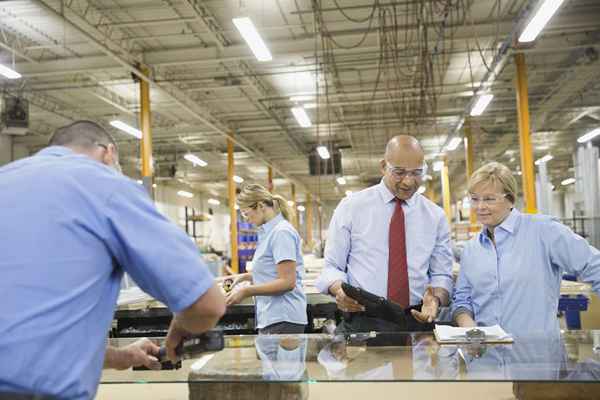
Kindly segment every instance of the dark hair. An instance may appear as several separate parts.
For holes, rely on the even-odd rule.
[[[79,120],[63,127],[57,129],[52,136],[49,142],[50,146],[55,146],[77,147],[85,149],[89,149],[98,145],[98,144],[103,145],[113,144],[117,148],[116,142],[110,134],[101,126],[94,122],[86,120]]]

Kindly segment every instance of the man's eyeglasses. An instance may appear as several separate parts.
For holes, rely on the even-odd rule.
[[[403,180],[406,176],[410,176],[415,179],[422,179],[424,175],[424,169],[421,168],[417,169],[407,169],[400,167],[395,167],[390,164],[386,161],[386,167],[387,169],[395,180]]]
[[[493,205],[501,202],[507,195],[508,194],[501,194],[503,195],[491,196],[485,196],[481,197],[470,195],[470,199],[471,205],[475,207],[480,204],[487,206]]]
[[[114,169],[118,171],[120,173],[122,173],[122,169],[118,160],[119,159],[115,159]],[[108,145],[102,143],[96,142],[95,144],[98,146],[104,148],[108,153]]]

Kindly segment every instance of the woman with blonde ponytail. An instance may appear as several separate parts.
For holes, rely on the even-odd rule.
[[[284,197],[272,194],[263,186],[256,184],[248,184],[242,190],[237,199],[242,217],[258,227],[259,238],[252,262],[252,272],[239,275],[234,282],[233,286],[243,281],[251,281],[250,285],[233,290],[227,296],[227,305],[237,304],[247,297],[255,296],[256,324],[260,334],[303,333],[307,323],[306,306],[306,298],[302,286],[302,277],[304,270],[300,236],[290,222],[293,213]]]

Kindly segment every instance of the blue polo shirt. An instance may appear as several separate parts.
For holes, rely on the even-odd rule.
[[[31,157],[17,161],[0,168],[0,368],[0,391],[39,393],[70,399],[92,399],[95,395],[102,369],[107,337],[124,271],[130,274],[143,290],[164,303],[174,312],[179,312],[194,303],[213,283],[213,278],[202,262],[197,248],[184,232],[159,213],[141,185],[84,155],[78,155],[66,147],[52,146]]]
[[[270,296],[255,296],[256,312],[256,328],[261,329],[278,322],[288,322],[300,324],[307,324],[306,299],[302,286],[302,277],[304,270],[300,238],[294,227],[279,213],[271,220],[259,227],[257,247],[252,262],[252,275],[254,284],[258,285],[270,282],[278,278],[277,265],[283,261],[296,261],[296,285],[294,289],[280,295]]]

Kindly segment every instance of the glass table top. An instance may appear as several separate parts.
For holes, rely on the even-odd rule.
[[[431,333],[365,333],[342,336],[316,334],[304,335],[259,335],[225,336],[225,348],[219,352],[202,354],[195,358],[183,361],[181,369],[156,371],[103,371],[101,383],[193,383],[262,382],[266,383],[287,382],[344,382],[469,381],[541,381],[564,382],[600,382],[600,331],[567,331],[554,335],[516,338],[513,344],[487,344],[439,345]],[[122,346],[131,343],[134,339],[111,339],[111,345]]]

